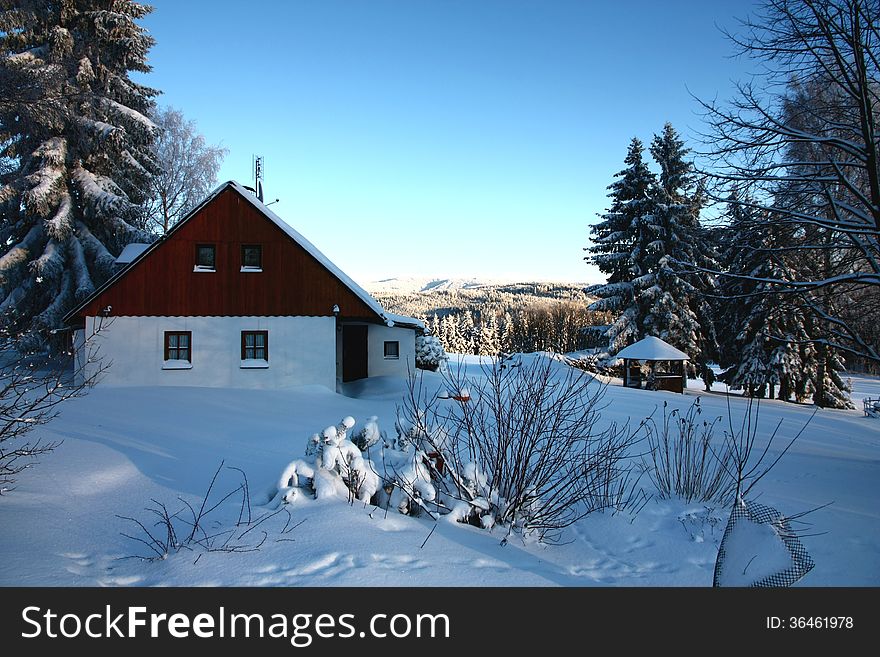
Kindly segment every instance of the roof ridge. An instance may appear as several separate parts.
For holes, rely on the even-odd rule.
[[[90,303],[113,285],[193,217],[229,187],[247,201],[259,212],[273,223],[344,285],[356,296],[388,326],[400,325],[424,329],[424,324],[419,320],[387,312],[377,300],[345,273],[313,244],[299,232],[270,209],[244,186],[236,181],[230,180],[221,184],[216,188],[166,233],[153,242],[130,262],[65,315],[63,322],[68,324]]]

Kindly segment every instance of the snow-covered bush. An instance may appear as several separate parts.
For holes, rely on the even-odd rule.
[[[415,359],[416,367],[420,369],[432,371],[437,371],[442,364],[449,359],[438,337],[433,335],[418,335],[415,344],[416,352]]]
[[[421,449],[411,448],[404,450],[384,448],[382,464],[386,484],[379,493],[375,503],[382,508],[394,509],[403,514],[410,515],[420,515],[423,511],[436,518],[436,514],[428,509],[427,504],[436,500],[437,492],[432,481],[430,464],[425,453]]]
[[[425,505],[436,498],[429,465],[429,458],[419,446],[420,440],[416,434],[410,434],[398,423],[398,437],[390,443],[385,441],[376,416],[369,417],[362,429],[354,433],[352,441],[345,437],[356,425],[354,417],[346,416],[338,425],[325,428],[320,434],[316,433],[306,440],[305,458],[291,461],[269,491],[269,497],[277,504],[294,502],[302,491],[318,499],[341,498],[375,504],[383,508],[392,508],[406,514],[417,514],[425,511],[436,517]],[[372,447],[377,452],[374,458],[368,457]]]
[[[379,428],[377,416],[370,416],[365,423],[363,428],[352,438],[352,442],[362,451],[367,451],[382,440],[382,435]]]
[[[525,359],[508,358],[483,366],[482,376],[471,380],[460,371],[444,373],[445,395],[428,389],[420,375],[412,376],[403,404],[398,410],[394,437],[384,437],[374,416],[358,431],[351,417],[306,440],[307,459],[290,463],[273,492],[279,502],[292,502],[302,490],[318,498],[338,497],[367,502],[406,514],[439,516],[489,529],[501,526],[505,541],[512,532],[550,542],[559,538],[562,530],[593,511],[631,509],[644,501],[628,454],[641,431],[613,425],[598,430],[599,410],[605,387],[600,381],[554,357],[539,355]],[[352,440],[340,436],[350,432]]]
[[[356,499],[368,503],[379,489],[379,477],[370,461],[364,458],[357,446],[345,437],[346,433],[356,423],[352,417],[348,416],[343,419],[338,427],[328,426],[322,434],[322,440],[315,458],[317,470],[313,480],[313,484],[317,498],[334,496],[338,489],[339,480],[344,486],[350,500]]]
[[[451,518],[487,528],[499,525],[511,531],[549,541],[559,538],[560,531],[591,512],[607,507],[615,482],[627,480],[630,469],[628,454],[638,432],[611,426],[601,431],[596,428],[604,386],[593,377],[540,355],[517,363],[498,361],[483,367],[483,378],[470,381],[461,371],[445,373],[445,386],[453,391],[469,390],[469,395],[426,395],[420,381],[413,378],[401,414],[410,428],[407,435],[420,437],[422,451],[435,457],[435,483],[440,486],[438,507],[451,512]]]

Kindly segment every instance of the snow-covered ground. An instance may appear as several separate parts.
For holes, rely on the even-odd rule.
[[[547,546],[515,540],[502,547],[501,535],[446,521],[412,518],[344,500],[297,499],[289,510],[271,517],[237,542],[249,547],[266,538],[257,551],[242,553],[182,551],[161,562],[126,557],[148,553],[144,546],[122,535],[143,536],[126,516],[152,523],[145,509],[154,499],[177,511],[185,498],[197,508],[220,461],[247,473],[256,519],[270,512],[256,503],[290,460],[302,456],[308,436],[350,414],[362,425],[368,416],[378,415],[381,428],[390,434],[404,385],[399,379],[379,378],[347,386],[344,396],[316,387],[284,391],[183,388],[115,388],[99,386],[85,397],[67,403],[60,418],[37,430],[48,439],[64,439],[61,447],[19,478],[16,490],[0,499],[0,585],[124,585],[593,586],[709,586],[727,511],[678,501],[651,500],[636,516],[595,513],[568,529],[560,546]],[[759,485],[758,501],[792,514],[830,503],[805,518],[812,523],[803,542],[817,563],[801,584],[812,586],[878,586],[880,575],[880,420],[863,417],[860,398],[880,395],[880,378],[853,377],[858,411],[819,410],[792,449]],[[690,388],[685,395],[624,389],[613,384],[607,388],[602,421],[639,420],[664,402],[684,409],[700,394],[705,414],[727,416],[727,398]],[[759,421],[765,435],[781,420],[778,445],[801,430],[814,410],[810,407],[770,401],[761,404]],[[233,530],[242,508],[234,495],[209,516],[210,528],[220,532]],[[240,472],[223,468],[211,496],[215,501],[240,484]],[[746,400],[734,398],[729,402],[734,418],[742,417]],[[478,357],[464,357],[467,368],[478,374]]]

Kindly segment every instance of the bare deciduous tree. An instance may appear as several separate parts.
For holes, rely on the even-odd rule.
[[[736,96],[730,103],[703,102],[710,128],[707,138],[712,174],[727,192],[734,187],[739,204],[760,210],[755,217],[791,227],[795,242],[767,253],[786,271],[785,277],[766,281],[778,293],[797,296],[822,326],[821,335],[811,341],[880,364],[880,351],[875,334],[842,307],[828,304],[830,297],[864,298],[875,309],[880,291],[880,137],[880,3],[876,0],[765,0],[757,17],[743,21],[742,35],[728,34],[742,53],[760,63],[763,70],[750,82],[739,84]],[[815,267],[816,253],[825,253],[825,266]],[[727,276],[749,277],[749,273],[722,273]],[[804,258],[785,257],[794,250]]]
[[[194,121],[186,120],[182,112],[171,107],[157,109],[154,120],[161,130],[156,142],[156,159],[163,171],[153,177],[145,207],[144,220],[147,228],[164,234],[206,197],[216,183],[217,175],[228,149],[220,146],[207,144],[205,137],[198,132]]]

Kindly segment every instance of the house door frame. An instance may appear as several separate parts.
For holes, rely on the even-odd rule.
[[[366,378],[368,374],[368,324],[342,324],[342,382],[348,382]]]

